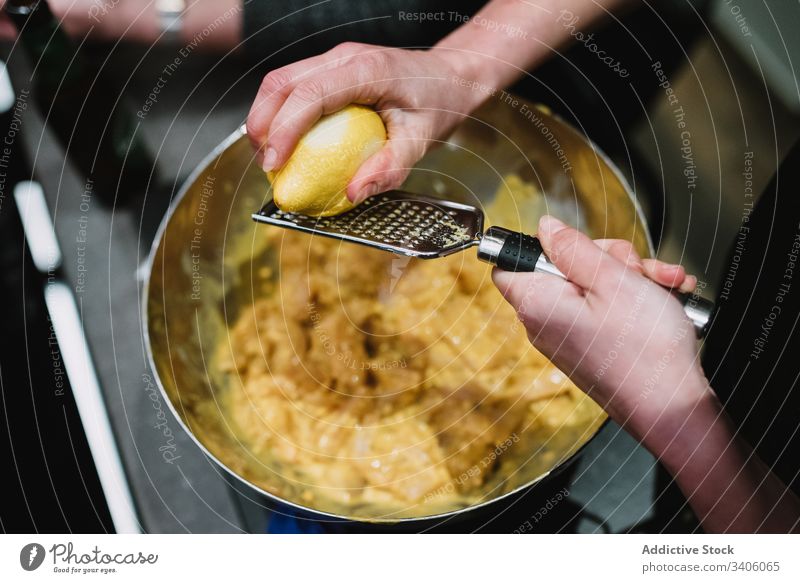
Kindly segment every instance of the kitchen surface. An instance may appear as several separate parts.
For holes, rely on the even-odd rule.
[[[121,90],[121,105],[158,165],[141,193],[115,205],[113,192],[100,192],[77,172],[28,96],[32,65],[17,46],[3,44],[7,122],[20,126],[13,146],[17,163],[14,193],[2,191],[0,213],[4,268],[3,322],[26,339],[22,344],[4,339],[7,351],[1,365],[5,419],[21,419],[9,435],[24,504],[3,511],[2,527],[19,532],[32,527],[40,531],[181,533],[350,532],[383,528],[323,519],[272,501],[225,471],[186,433],[160,388],[146,352],[143,296],[149,256],[163,218],[187,179],[218,145],[243,125],[262,78],[278,59],[254,59],[245,51],[183,50],[102,43],[88,47],[93,60]],[[741,225],[747,191],[756,197],[766,187],[779,161],[800,135],[800,109],[791,59],[799,59],[797,4],[747,2],[747,35],[724,0],[696,4],[704,19],[688,19],[678,44],[683,54],[672,63],[662,56],[664,72],[651,68],[650,90],[633,92],[643,103],[639,114],[612,126],[591,118],[591,111],[604,113],[591,98],[554,98],[541,84],[567,91],[571,80],[564,68],[553,62],[512,90],[546,106],[582,130],[620,168],[649,224],[657,257],[683,265],[702,282],[705,297],[715,298],[725,274],[729,249]],[[609,420],[552,483],[531,490],[503,512],[467,525],[442,520],[413,529],[440,531],[621,533],[696,532],[700,525],[679,490],[657,460],[614,422]],[[631,96],[598,73],[608,112],[627,108]],[[588,55],[580,43],[568,49],[578,63]],[[664,51],[675,55],[675,35],[664,34]],[[612,36],[600,29],[599,42]]]

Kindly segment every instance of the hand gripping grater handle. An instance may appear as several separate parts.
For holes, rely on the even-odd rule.
[[[483,235],[478,247],[478,258],[483,261],[492,264],[505,271],[516,272],[527,272],[538,271],[566,279],[565,275],[547,258],[538,239],[532,236],[499,227],[490,227]],[[705,336],[714,313],[715,304],[695,294],[688,294],[673,292],[682,305],[686,315],[692,323],[698,338]]]

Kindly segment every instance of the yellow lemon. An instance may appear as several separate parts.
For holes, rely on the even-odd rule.
[[[339,111],[322,117],[299,141],[289,160],[278,170],[266,174],[272,184],[274,201],[281,210],[312,216],[331,216],[347,211],[355,206],[346,198],[346,187],[362,163],[379,150],[386,139],[386,130],[381,118],[374,110],[364,106],[350,105]]]

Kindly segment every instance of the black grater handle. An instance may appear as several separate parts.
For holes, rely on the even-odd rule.
[[[564,275],[546,256],[538,239],[532,236],[499,227],[490,227],[484,234],[478,246],[478,258],[494,265],[503,270],[513,272],[530,272],[537,271],[551,274],[566,279]],[[687,316],[693,323],[698,338],[705,336],[712,319],[715,309],[714,303],[695,294],[686,294],[672,291],[674,296],[680,301]]]
[[[502,270],[514,272],[530,272],[535,270],[538,262],[543,253],[542,245],[537,238],[526,234],[510,231],[508,233],[497,257],[496,266]],[[491,227],[489,231],[497,228]]]
[[[503,270],[513,272],[528,272],[537,271],[546,272],[564,278],[565,277],[546,256],[539,240],[535,237],[500,227],[490,227],[483,235],[478,247],[478,258],[492,264]]]

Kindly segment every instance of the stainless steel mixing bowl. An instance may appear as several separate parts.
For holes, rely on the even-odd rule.
[[[268,497],[322,516],[371,521],[403,522],[438,518],[488,508],[550,478],[558,468],[568,463],[597,430],[597,424],[563,432],[550,440],[551,462],[537,466],[535,459],[504,488],[497,488],[480,503],[437,516],[371,517],[344,507],[320,504],[307,506],[291,486],[274,488],[262,465],[233,436],[218,402],[225,385],[212,356],[238,312],[253,302],[253,258],[263,251],[263,227],[251,222],[250,214],[262,207],[269,196],[264,174],[253,162],[253,153],[242,128],[222,142],[187,179],[169,212],[164,218],[152,248],[143,301],[147,348],[160,388],[181,424],[207,454],[239,480]],[[645,221],[625,180],[614,166],[584,135],[546,111],[521,99],[515,107],[492,100],[461,125],[453,136],[421,161],[404,186],[406,190],[483,206],[488,203],[506,176],[513,173],[538,186],[544,196],[533,200],[516,200],[520,223],[503,225],[533,231],[537,217],[546,211],[598,238],[631,239],[642,256],[653,254]]]

